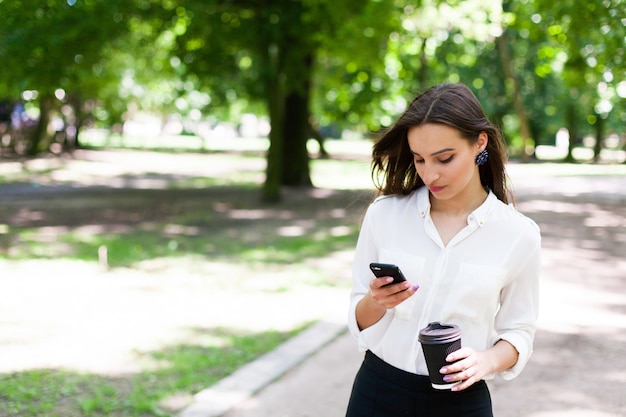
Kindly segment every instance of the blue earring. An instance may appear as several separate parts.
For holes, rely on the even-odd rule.
[[[478,166],[481,166],[486,164],[488,159],[488,152],[485,148],[485,150],[482,150],[476,157],[475,161]]]

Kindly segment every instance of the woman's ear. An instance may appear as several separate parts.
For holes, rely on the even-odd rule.
[[[488,140],[488,136],[486,132],[480,132],[476,143],[477,148],[479,152],[486,149],[487,148]]]

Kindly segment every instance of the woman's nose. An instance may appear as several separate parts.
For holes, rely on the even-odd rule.
[[[435,181],[439,178],[439,175],[437,171],[434,167],[425,165],[424,168],[423,176],[423,180],[425,184],[430,184]]]

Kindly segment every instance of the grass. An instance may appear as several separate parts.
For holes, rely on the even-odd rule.
[[[61,370],[36,370],[0,375],[0,415],[25,417],[36,416],[59,417],[107,416],[112,417],[135,416],[168,416],[190,400],[192,394],[216,382],[241,366],[280,344],[302,329],[298,328],[289,332],[239,333],[231,329],[211,329],[203,332],[204,343],[172,346],[156,352],[145,353],[160,366],[129,377],[106,377],[101,375],[85,374]]]
[[[353,201],[363,201],[359,195],[348,191],[338,191],[322,199],[309,199],[305,194],[292,196],[284,206],[260,206],[257,201],[258,191],[245,186],[232,188],[215,186],[200,192],[196,190],[128,190],[85,192],[79,195],[59,193],[46,198],[45,207],[37,207],[29,200],[23,202],[20,211],[33,220],[15,220],[15,206],[0,206],[0,215],[13,220],[12,224],[5,225],[0,234],[0,258],[15,260],[34,259],[70,259],[88,261],[97,261],[98,248],[107,247],[109,265],[113,267],[134,267],[138,263],[149,259],[192,255],[229,262],[289,264],[303,258],[323,257],[335,251],[350,249],[356,240],[358,223],[349,211]]]

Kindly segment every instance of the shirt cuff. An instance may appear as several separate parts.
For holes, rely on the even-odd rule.
[[[359,351],[363,352],[369,350],[374,350],[378,344],[383,338],[394,315],[393,310],[387,310],[384,315],[379,321],[365,329],[359,329],[356,319],[356,306],[358,301],[351,303],[350,308],[348,322],[348,327],[352,335],[356,339]]]
[[[533,352],[533,344],[532,339],[529,335],[511,332],[505,333],[498,336],[496,340],[505,340],[513,345],[518,353],[518,359],[514,366],[498,374],[505,380],[510,380],[518,376],[527,364]]]

